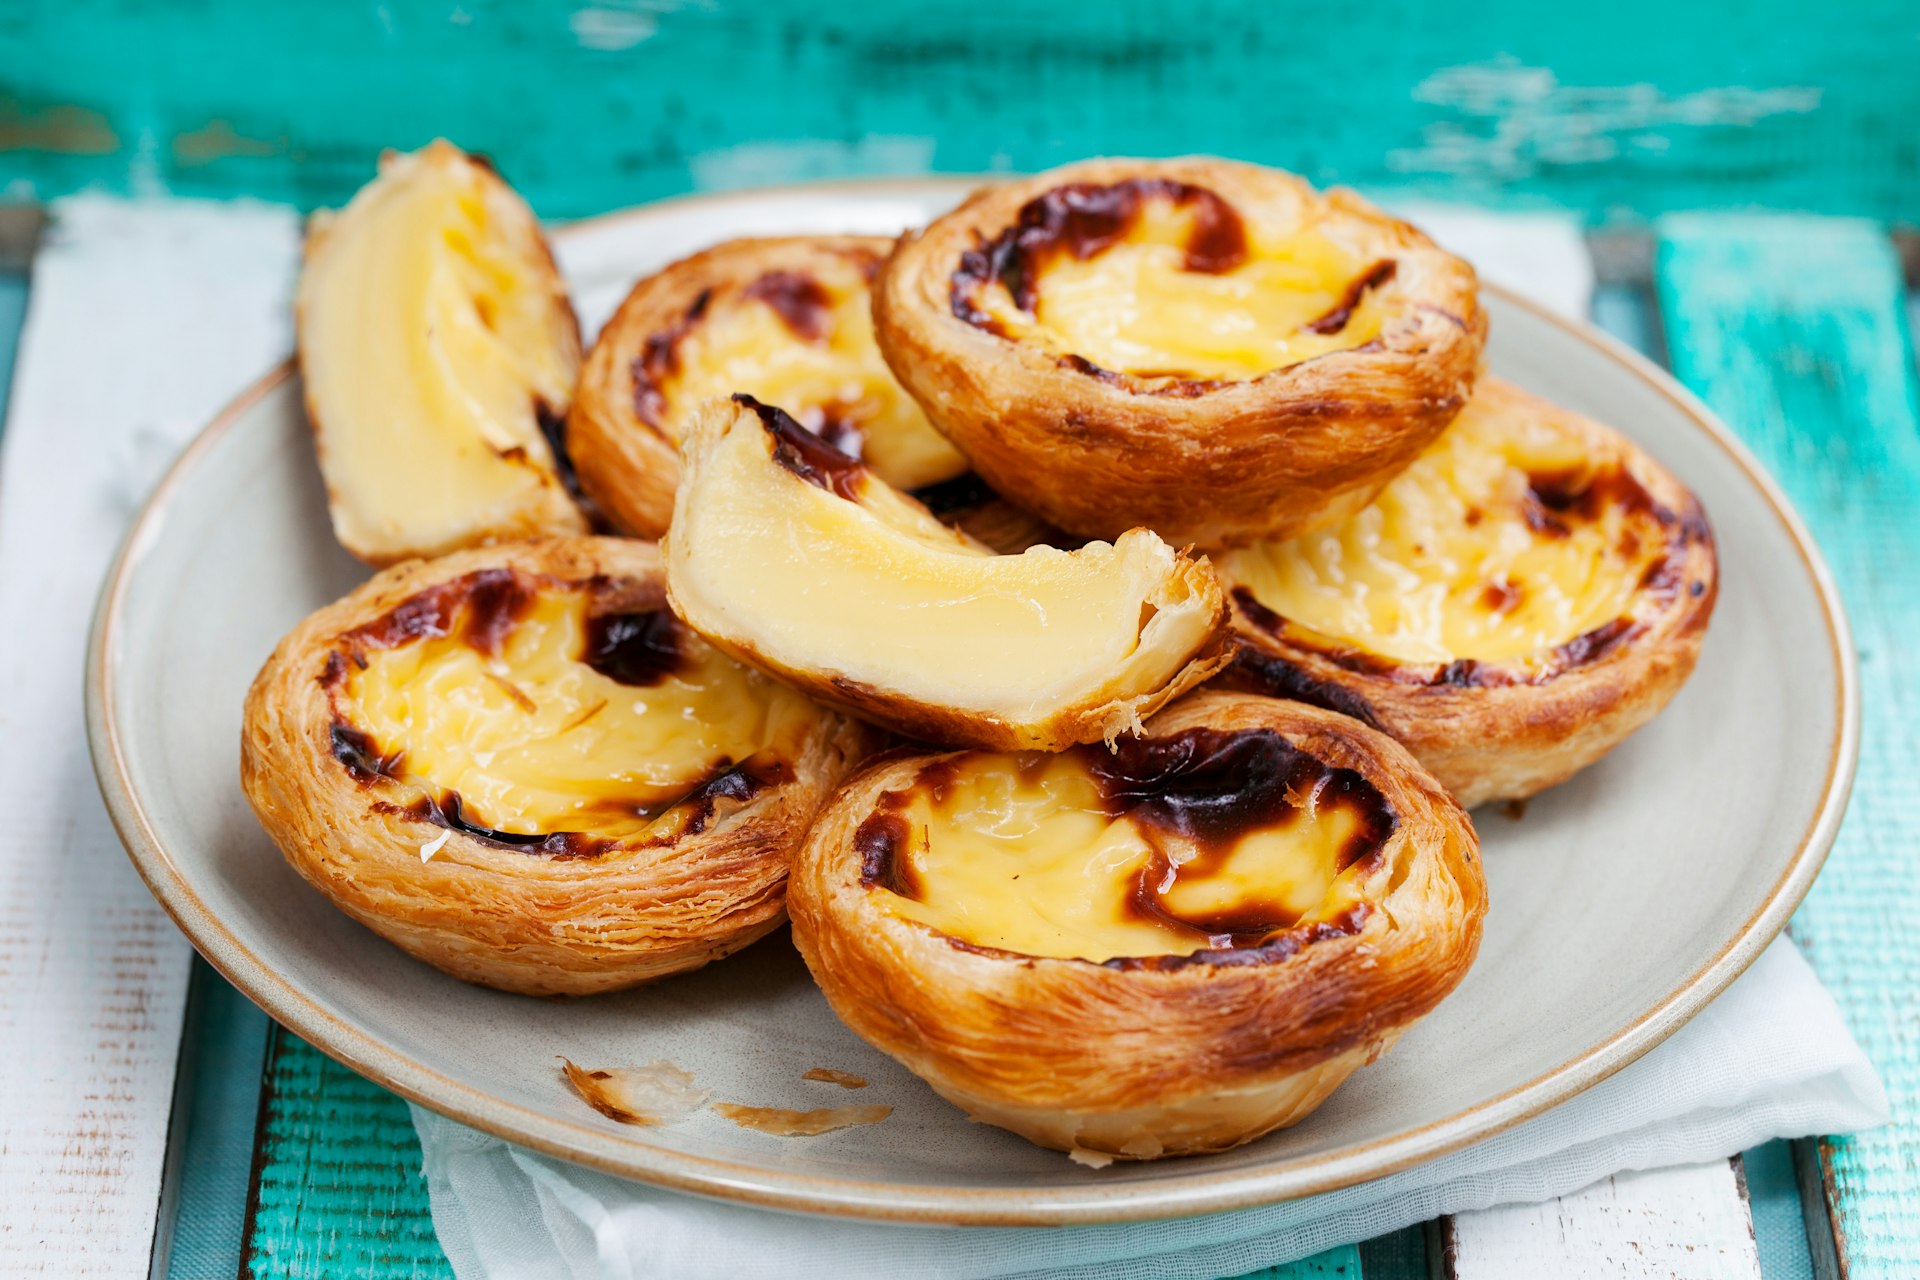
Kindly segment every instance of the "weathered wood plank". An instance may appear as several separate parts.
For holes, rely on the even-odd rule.
[[[1675,371],[1727,419],[1787,489],[1817,538],[1843,590],[1861,656],[1863,748],[1851,809],[1826,867],[1792,924],[1792,932],[1833,994],[1888,1089],[1895,1119],[1884,1129],[1832,1140],[1823,1150],[1841,1259],[1860,1276],[1898,1275],[1914,1266],[1920,1229],[1920,1013],[1911,986],[1920,968],[1920,877],[1915,877],[1912,817],[1920,768],[1920,683],[1910,659],[1920,626],[1920,413],[1898,261],[1882,230],[1864,222],[1755,216],[1738,218],[1675,218],[1664,223],[1656,267],[1659,297]]]
[[[96,587],[128,517],[166,459],[246,380],[285,351],[289,335],[285,290],[296,235],[289,212],[182,205],[161,209],[84,199],[64,205],[38,259],[0,459],[0,808],[0,1079],[0,1275],[131,1275],[146,1271],[154,1238],[190,950],[134,873],[104,815],[85,750],[78,665]]]
[[[316,1276],[362,1276],[382,1280],[452,1276],[432,1228],[419,1146],[406,1105],[397,1097],[339,1065],[284,1029],[278,1029],[269,1063],[243,1273],[255,1280],[301,1280]]]
[[[1622,1280],[1637,1277],[1688,1280],[1759,1280],[1761,1272],[1738,1159],[1707,1164],[1618,1174],[1575,1194],[1545,1204],[1505,1206],[1447,1220],[1441,1227],[1446,1280],[1530,1280],[1544,1276]]]
[[[336,202],[366,178],[379,147],[419,145],[438,132],[492,152],[547,216],[572,216],[684,190],[859,174],[1041,167],[1095,153],[1210,151],[1281,164],[1321,179],[1478,197],[1515,193],[1597,212],[1758,204],[1895,217],[1920,209],[1920,161],[1907,126],[1920,112],[1920,79],[1911,75],[1912,9],[1900,0],[1852,4],[1845,22],[1808,23],[1795,0],[1753,0],[1731,16],[1720,7],[1635,0],[1544,15],[1525,0],[1498,0],[1445,12],[1408,0],[1348,7],[1337,22],[1289,22],[1254,0],[1189,0],[1173,22],[1158,0],[1043,7],[1016,0],[877,5],[846,0],[766,0],[752,5],[656,0],[388,0],[387,4],[269,5],[230,0],[171,7],[146,0],[73,0],[61,5],[12,5],[0,28],[0,177],[43,195],[99,184],[123,191],[258,195],[305,204]]]

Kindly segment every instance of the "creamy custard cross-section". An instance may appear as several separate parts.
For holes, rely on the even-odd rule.
[[[418,790],[417,816],[498,843],[566,857],[596,853],[617,842],[658,842],[701,827],[719,797],[741,800],[784,780],[817,713],[805,698],[713,650],[666,611],[658,598],[620,601],[607,612],[603,584],[554,582],[511,569],[493,569],[430,588],[379,620],[340,637],[327,665],[336,759],[359,776],[383,775]]]
[[[375,564],[440,553],[491,538],[585,531],[584,521],[564,488],[543,425],[563,418],[582,357],[572,309],[532,212],[489,168],[443,141],[415,154],[385,156],[379,177],[336,214],[318,214],[310,228],[297,302],[301,367],[337,535],[350,550]]]
[[[1553,407],[1490,378],[1448,430],[1359,514],[1333,529],[1288,540],[1258,543],[1222,557],[1222,574],[1260,607],[1335,647],[1403,664],[1474,662],[1521,665],[1548,661],[1556,648],[1632,623],[1642,592],[1658,581],[1676,532],[1675,516],[1655,504],[1620,455],[1596,455],[1592,433],[1574,430]]]
[[[1142,529],[1069,552],[1041,545],[1019,555],[999,556],[942,524],[922,507],[773,408],[740,396],[705,416],[683,454],[682,480],[666,548],[668,587],[678,613],[715,643],[870,718],[939,740],[1054,748],[1128,729],[1176,687],[1215,668],[1193,666],[1218,626],[1223,602],[1210,569]]]
[[[1014,340],[1035,343],[1072,363],[1138,379],[1213,382],[1240,381],[1374,341],[1401,303],[1382,292],[1396,270],[1392,259],[1369,257],[1323,212],[1305,208],[1278,226],[1271,217],[1249,216],[1206,187],[1160,178],[1133,178],[1108,185],[1072,184],[1041,194],[1022,208],[1016,222],[991,243],[964,255],[952,283],[953,310],[960,318]]]
[[[1094,745],[1059,754],[969,752],[939,759],[923,769],[909,789],[887,792],[856,834],[863,884],[885,897],[889,910],[969,946],[1033,956],[1115,962],[1259,948],[1284,938],[1294,948],[1313,936],[1354,931],[1369,910],[1358,887],[1398,823],[1379,791],[1357,773],[1320,762],[1269,729],[1230,731],[1191,729],[1169,737],[1125,740],[1112,752]]]
[[[875,343],[869,283],[879,256],[864,248],[806,254],[805,267],[772,267],[744,285],[703,292],[673,328],[650,337],[634,367],[636,413],[670,440],[681,440],[704,401],[741,392],[780,407],[841,450],[865,461],[889,484],[911,489],[949,480],[967,471],[966,460],[932,427],[916,403],[893,378]]]

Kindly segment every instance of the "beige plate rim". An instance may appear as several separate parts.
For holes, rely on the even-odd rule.
[[[866,1219],[949,1225],[1048,1226],[1180,1217],[1259,1206],[1347,1187],[1404,1169],[1505,1131],[1613,1075],[1667,1038],[1744,972],[1782,929],[1814,880],[1839,828],[1857,762],[1860,727],[1857,668],[1848,626],[1833,579],[1797,512],[1741,442],[1696,398],[1642,356],[1593,327],[1566,319],[1494,285],[1486,291],[1572,334],[1660,393],[1721,448],[1768,502],[1793,542],[1821,600],[1838,678],[1838,706],[1821,803],[1781,876],[1763,903],[1712,959],[1609,1039],[1525,1084],[1427,1126],[1325,1155],[1280,1160],[1262,1168],[1214,1174],[1184,1172],[1182,1162],[1168,1162],[1165,1177],[1064,1188],[914,1189],[883,1182],[786,1174],[663,1149],[500,1101],[398,1052],[335,1014],[249,949],[213,914],[155,834],[112,717],[114,674],[110,664],[126,595],[172,496],[199,461],[256,403],[296,373],[289,359],[241,393],[195,438],[155,488],[126,536],[100,592],[89,639],[85,678],[87,732],[95,770],[110,817],[142,878],[182,931],[223,976],[279,1022],[363,1076],[427,1108],[535,1150],[603,1171],[674,1189],[774,1208]],[[829,194],[855,199],[881,199],[937,190],[959,194],[972,178],[936,178],[834,182],[675,198],[573,224],[584,229],[686,208]]]

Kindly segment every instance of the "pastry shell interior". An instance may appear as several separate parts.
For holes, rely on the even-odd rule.
[[[845,783],[822,813],[796,862],[790,902],[796,943],[839,1017],[975,1118],[1097,1161],[1223,1150],[1303,1118],[1358,1066],[1377,1057],[1460,982],[1478,947],[1486,897],[1476,835],[1463,810],[1391,739],[1332,712],[1253,695],[1200,691],[1166,709],[1115,755],[1097,744],[1063,755],[901,751],[876,758]]]
[[[893,371],[994,490],[1071,533],[1102,538],[1144,524],[1175,543],[1215,547],[1322,527],[1353,513],[1442,429],[1464,403],[1477,374],[1486,327],[1472,267],[1348,191],[1318,192],[1293,175],[1219,159],[1094,160],[984,190],[898,245],[875,288],[876,336]]]
[[[262,824],[296,870],[344,911],[415,956],[465,980],[523,993],[577,995],[619,989],[697,967],[749,943],[782,923],[789,858],[827,792],[872,743],[869,732],[713,650],[666,611],[659,555],[650,542],[575,537],[485,548],[395,567],[302,622],[278,646],[247,694],[242,745],[242,784]]]
[[[1356,716],[1400,739],[1465,805],[1526,798],[1591,764],[1664,708],[1694,668],[1717,593],[1717,561],[1712,533],[1699,503],[1678,479],[1619,433],[1498,379],[1487,378],[1456,423],[1368,507],[1337,528],[1284,542],[1265,542],[1223,555],[1219,566],[1231,594],[1238,656],[1228,679],[1241,687],[1312,701]]]

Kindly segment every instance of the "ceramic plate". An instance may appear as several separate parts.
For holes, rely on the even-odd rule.
[[[1047,1224],[1195,1214],[1297,1197],[1376,1177],[1500,1131],[1595,1084],[1669,1035],[1745,968],[1783,925],[1811,882],[1837,827],[1854,760],[1857,718],[1850,646],[1832,583],[1797,518],[1745,451],[1670,379],[1605,337],[1490,290],[1492,369],[1519,384],[1625,430],[1692,485],[1712,517],[1723,556],[1723,589],[1696,676],[1664,715],[1599,765],[1529,804],[1522,819],[1480,812],[1491,907],[1479,962],[1456,993],[1302,1124],[1225,1154],[1089,1170],[966,1117],[836,1022],[783,932],[698,973],[628,994],[570,1001],[519,998],[461,984],[403,955],[335,910],[291,871],[256,824],[237,783],[241,704],[248,681],[284,631],[367,576],[332,540],[295,372],[279,368],[244,394],[186,451],[140,516],[104,589],[90,651],[88,730],[112,818],[153,891],[209,961],[278,1020],[361,1073],[427,1106],[530,1147],[620,1174],[695,1192],[820,1213],[960,1223]],[[798,230],[892,232],[954,202],[965,188],[954,182],[900,182],[684,199],[580,225],[561,234],[560,256],[591,328],[639,275],[720,238]],[[593,1067],[673,1060],[721,1098],[795,1108],[830,1104],[801,1073],[825,1065],[871,1078],[859,1101],[892,1104],[888,1121],[800,1141],[740,1129],[711,1112],[653,1129],[621,1126],[589,1110],[561,1081],[556,1054]]]

